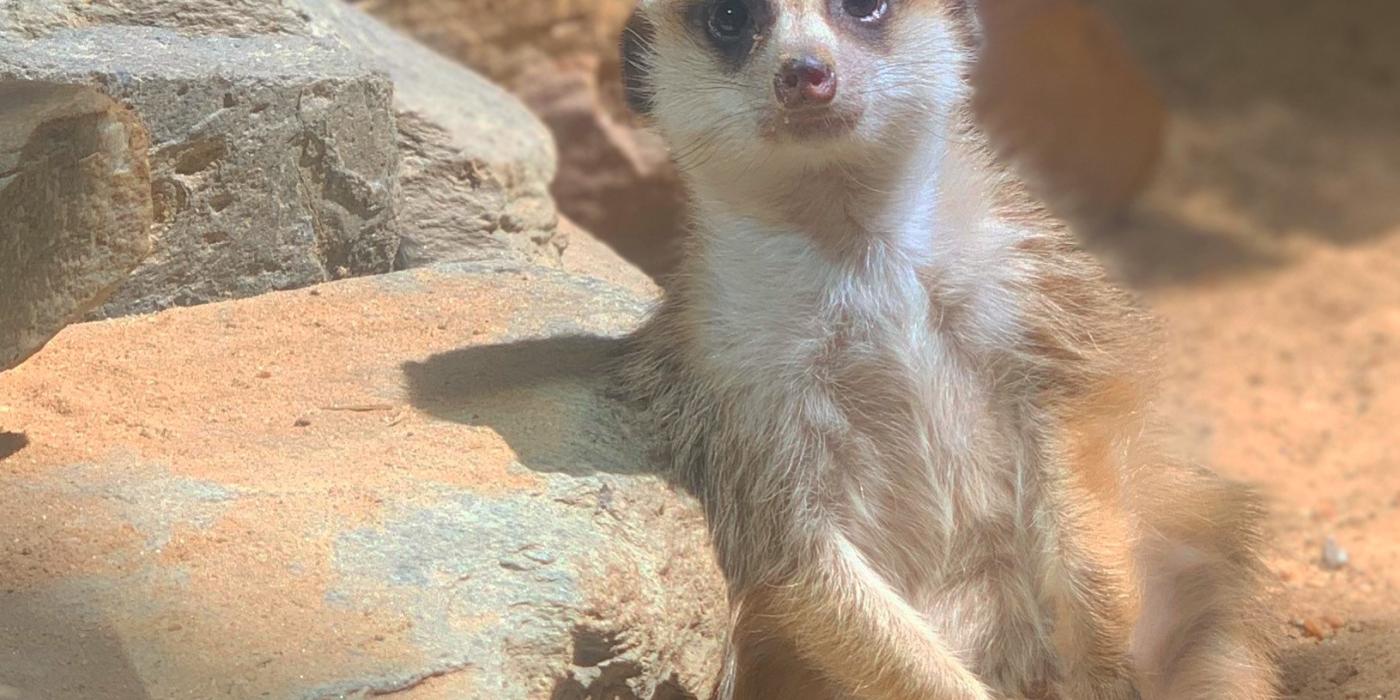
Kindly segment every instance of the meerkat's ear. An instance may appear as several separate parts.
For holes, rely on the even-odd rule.
[[[652,114],[654,90],[650,77],[650,71],[654,60],[653,43],[655,36],[655,26],[646,15],[644,7],[639,6],[633,13],[623,32],[621,43],[622,61],[622,77],[625,95],[629,107],[640,116],[647,117]]]

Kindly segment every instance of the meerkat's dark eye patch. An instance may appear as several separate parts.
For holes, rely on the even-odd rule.
[[[710,9],[707,24],[707,29],[712,39],[718,43],[727,43],[742,40],[745,33],[749,32],[752,19],[748,9],[742,0],[719,0]]]
[[[689,7],[690,22],[706,43],[731,70],[737,70],[745,61],[772,21],[771,0],[699,0]]]
[[[889,8],[888,0],[843,0],[843,10],[849,16],[864,22],[877,22],[883,19]]]
[[[829,0],[828,7],[833,26],[840,28],[850,35],[882,51],[890,51],[889,41],[885,30],[891,17],[895,12],[898,0]]]

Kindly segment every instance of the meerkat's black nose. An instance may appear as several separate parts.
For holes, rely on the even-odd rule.
[[[834,70],[828,62],[814,56],[809,56],[784,60],[775,80],[775,89],[778,100],[784,107],[795,108],[807,106],[820,106],[830,103],[835,97],[837,89],[837,78]]]

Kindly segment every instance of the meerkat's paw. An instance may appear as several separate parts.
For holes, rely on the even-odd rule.
[[[1051,700],[1142,700],[1142,696],[1133,680],[1121,674],[1113,674],[1109,676],[1102,675],[1077,681],[1058,684],[1053,693],[1047,697]]]

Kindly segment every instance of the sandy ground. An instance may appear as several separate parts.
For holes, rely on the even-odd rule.
[[[1118,22],[1161,86],[1174,120],[1167,159],[1159,180],[1127,220],[1100,227],[1092,243],[1167,322],[1168,406],[1177,421],[1184,450],[1224,472],[1257,485],[1272,505],[1270,567],[1287,696],[1312,699],[1400,698],[1400,446],[1395,427],[1400,420],[1400,45],[1392,37],[1400,21],[1400,4],[1390,0],[1173,0],[1097,0]],[[1324,542],[1331,536],[1350,557],[1347,567],[1333,571],[1321,565]]]

